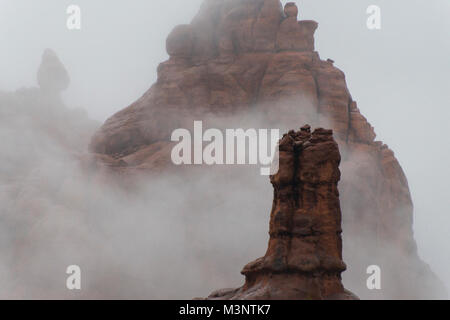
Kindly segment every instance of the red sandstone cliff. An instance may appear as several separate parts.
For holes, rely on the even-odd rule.
[[[191,24],[176,27],[169,36],[166,44],[170,58],[158,66],[158,80],[139,100],[110,118],[92,139],[91,150],[105,161],[125,172],[134,172],[138,170],[153,171],[170,170],[171,132],[177,128],[191,128],[193,120],[213,119],[222,125],[233,128],[238,126],[228,117],[250,119],[246,124],[259,126],[265,128],[289,129],[306,122],[316,126],[332,128],[342,154],[342,181],[340,185],[345,244],[344,251],[349,268],[346,284],[363,298],[432,298],[442,294],[442,286],[428,267],[418,256],[412,228],[413,218],[413,206],[406,178],[393,152],[381,142],[376,142],[374,130],[361,113],[347,88],[344,73],[335,67],[331,60],[322,61],[314,48],[314,33],[319,24],[313,21],[297,21],[298,8],[290,3],[283,9],[279,0],[206,0]],[[366,287],[366,267],[374,264],[379,265],[383,271],[382,291],[369,291]]]
[[[309,126],[305,126],[298,132],[291,131],[282,138],[279,144],[279,171],[270,178],[274,189],[274,198],[270,221],[270,239],[268,248],[265,256],[246,265],[242,271],[246,278],[245,286],[235,290],[219,290],[212,294],[208,299],[261,299],[292,300],[296,299],[307,300],[337,299],[341,300],[358,299],[353,294],[345,290],[341,282],[341,273],[347,269],[342,259],[341,218],[338,185],[341,175],[339,168],[341,158],[337,144],[333,139],[331,130],[317,129],[311,134]]]

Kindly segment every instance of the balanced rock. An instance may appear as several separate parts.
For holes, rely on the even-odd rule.
[[[68,88],[70,83],[70,79],[66,69],[65,68],[54,51],[50,49],[46,49],[43,54],[41,64],[38,71],[37,77],[38,83],[40,87],[43,91],[49,92],[58,93]]]

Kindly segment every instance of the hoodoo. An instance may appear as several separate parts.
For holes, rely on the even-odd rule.
[[[268,248],[265,256],[245,266],[242,272],[246,278],[245,286],[235,290],[221,290],[211,294],[210,299],[286,299],[290,300],[357,299],[355,295],[344,289],[341,280],[341,273],[347,269],[342,259],[341,212],[337,185],[341,175],[339,169],[341,159],[337,143],[334,141],[331,130],[317,129],[311,134],[309,126],[305,126],[298,132],[291,131],[282,138],[279,144],[279,172],[271,177],[271,182],[274,188],[274,197],[272,211],[270,217],[270,239]]]

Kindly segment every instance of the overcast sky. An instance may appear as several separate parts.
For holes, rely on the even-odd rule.
[[[420,254],[446,282],[450,288],[450,246],[449,242],[450,214],[450,141],[448,132],[450,113],[450,0],[339,0],[297,0],[301,19],[312,19],[320,22],[316,36],[316,47],[323,59],[330,58],[346,73],[349,88],[360,109],[375,128],[378,136],[395,151],[408,177],[415,205],[415,228]],[[142,95],[156,79],[156,66],[166,59],[165,39],[172,28],[178,24],[190,22],[200,6],[201,0],[177,0],[163,1],[135,0],[131,1],[105,0],[0,0],[0,90],[13,90],[19,87],[36,85],[36,72],[44,49],[49,47],[55,50],[71,74],[72,84],[64,96],[69,105],[85,107],[93,118],[103,121],[117,111],[125,107]],[[82,30],[70,32],[66,27],[66,9],[69,4],[78,4],[82,11]],[[366,28],[366,9],[370,4],[380,5],[382,12],[382,29],[374,32]]]

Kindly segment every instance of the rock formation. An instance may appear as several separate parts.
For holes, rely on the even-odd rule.
[[[413,206],[406,177],[392,151],[384,143],[376,141],[374,129],[360,112],[347,87],[344,73],[333,65],[333,60],[322,60],[314,47],[314,33],[319,24],[313,21],[297,21],[298,9],[292,2],[283,9],[279,0],[206,0],[191,24],[176,27],[168,36],[166,45],[170,58],[158,66],[158,80],[139,100],[110,118],[94,136],[91,143],[91,151],[110,162],[119,163],[120,170],[131,172],[138,170],[162,172],[164,168],[170,171],[171,132],[177,128],[191,128],[194,120],[211,120],[229,128],[237,128],[237,119],[252,119],[246,125],[254,127],[287,129],[296,127],[298,123],[309,123],[314,126],[332,128],[341,151],[343,177],[340,187],[346,243],[344,255],[349,267],[347,285],[362,298],[424,298],[441,297],[444,291],[439,281],[425,263],[420,260],[413,234]],[[382,291],[369,291],[366,286],[366,267],[376,264],[383,270]]]
[[[59,93],[64,90],[67,89],[70,83],[70,79],[66,69],[65,68],[54,51],[50,49],[46,49],[43,54],[41,64],[38,71],[37,77],[38,83],[42,91],[48,92]]]
[[[92,135],[99,128],[99,123],[89,118],[85,109],[66,106],[59,96],[60,90],[68,85],[65,68],[53,51],[46,50],[38,75],[40,87],[22,88],[12,92],[0,92],[0,138],[1,142],[0,163],[0,214],[2,221],[0,229],[3,244],[0,249],[2,284],[0,290],[0,299],[56,299],[71,298],[60,289],[58,277],[51,278],[65,268],[65,263],[60,262],[61,253],[73,245],[69,237],[62,239],[59,234],[71,234],[74,229],[75,221],[83,215],[83,210],[75,209],[83,197],[77,198],[77,190],[68,186],[80,180],[77,175],[80,159],[86,154],[86,148]],[[66,222],[70,227],[68,232],[62,231],[66,226]],[[64,249],[54,249],[63,244]],[[64,200],[63,192],[69,197]],[[39,271],[34,267],[40,264]],[[71,188],[71,192],[67,192],[67,187]]]
[[[279,144],[279,172],[271,177],[271,182],[274,188],[274,198],[270,221],[270,238],[268,250],[265,256],[245,266],[242,273],[246,278],[245,286],[235,290],[221,290],[211,294],[210,299],[265,299],[288,300],[357,299],[354,295],[345,290],[341,282],[341,273],[347,268],[342,259],[341,212],[337,185],[341,175],[339,168],[341,159],[337,143],[333,139],[331,130],[317,129],[311,135],[310,126],[305,126],[298,132],[291,131],[283,137]]]
[[[4,164],[0,171],[0,181],[12,179],[18,179],[29,173],[25,168],[34,167],[36,161],[45,155],[49,158],[57,150],[66,150],[73,154],[84,154],[92,134],[100,127],[97,122],[89,119],[86,110],[79,108],[68,108],[59,97],[60,91],[68,87],[69,83],[68,73],[55,52],[50,49],[46,49],[43,54],[41,63],[37,73],[39,87],[23,88],[19,89],[14,92],[0,92],[0,127],[2,128],[1,137],[4,142],[0,161]],[[15,137],[11,142],[9,137]]]

